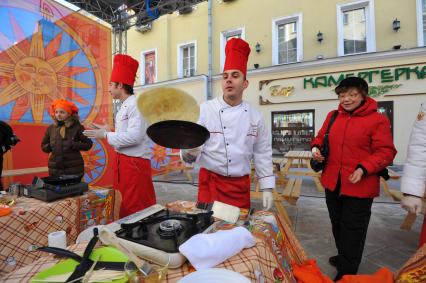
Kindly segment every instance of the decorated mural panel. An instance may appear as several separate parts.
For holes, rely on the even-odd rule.
[[[93,122],[112,124],[112,109],[108,89],[109,77],[111,66],[111,30],[103,25],[63,6],[54,1],[44,0],[5,0],[0,2],[0,120],[10,123],[21,140],[6,156],[4,170],[30,168],[47,166],[48,155],[42,152],[40,146],[44,132],[52,120],[48,112],[52,100],[62,98],[74,102],[79,109],[80,122],[86,125]],[[112,181],[112,172],[109,160],[112,150],[104,141],[94,140],[94,145],[90,151],[82,152],[85,163],[85,180],[97,185],[110,185]],[[29,183],[28,176],[13,179]]]

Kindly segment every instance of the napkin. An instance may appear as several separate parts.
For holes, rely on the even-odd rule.
[[[193,236],[180,246],[179,250],[190,262],[196,270],[200,270],[213,267],[219,264],[238,253],[245,248],[249,248],[255,245],[255,240],[253,236],[246,228],[241,227],[237,227],[229,230],[221,230],[214,233],[206,234],[198,234]]]

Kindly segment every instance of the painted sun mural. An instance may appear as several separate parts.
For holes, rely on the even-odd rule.
[[[0,107],[12,104],[8,109],[10,113],[9,119],[15,121],[42,123],[51,123],[50,117],[47,112],[52,100],[60,98],[71,100],[81,109],[80,118],[85,119],[91,107],[94,103],[96,83],[92,68],[85,67],[88,63],[87,56],[76,44],[72,44],[74,40],[53,23],[45,20],[40,20],[34,23],[35,32],[31,37],[23,39],[17,44],[13,44],[5,34],[0,31],[0,43],[10,47],[4,50],[0,66],[1,75],[6,86],[0,91]],[[18,22],[13,12],[9,12],[8,18],[15,38],[21,37],[25,34]],[[75,79],[80,74],[84,74],[85,79]],[[64,48],[72,50],[65,50],[60,53]]]
[[[41,152],[39,144],[46,127],[53,122],[48,112],[52,101],[60,98],[69,100],[75,103],[79,109],[79,117],[82,124],[99,123],[106,120],[112,125],[112,112],[111,99],[106,91],[111,67],[111,30],[86,17],[50,0],[1,0],[0,5],[0,120],[8,121],[22,140],[12,151],[13,158],[7,164],[6,169],[38,167],[47,165],[47,155]],[[85,180],[91,182],[112,183],[112,172],[108,165],[109,153],[112,149],[101,141],[94,141],[94,145],[90,151],[82,153],[85,163]],[[28,159],[24,152],[34,152],[34,158]]]

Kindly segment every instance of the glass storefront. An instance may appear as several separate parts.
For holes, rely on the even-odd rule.
[[[272,112],[272,144],[273,156],[278,157],[282,156],[287,152],[293,150],[301,151],[306,150],[310,150],[310,143],[314,137],[315,129],[314,124],[315,110],[297,110],[295,111],[288,111]]]

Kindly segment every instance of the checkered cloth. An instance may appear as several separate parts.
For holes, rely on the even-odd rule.
[[[302,263],[306,258],[305,254],[294,234],[289,226],[281,220],[280,216],[267,212],[259,211],[254,214],[252,218],[252,224],[250,228],[253,234],[256,238],[256,244],[253,248],[246,249],[217,266],[217,268],[224,268],[235,271],[247,277],[253,282],[262,282],[260,278],[263,277],[264,282],[281,282],[296,283],[290,267],[290,262]],[[8,274],[4,279],[3,277],[4,282],[27,282],[37,273],[56,264],[60,260],[51,256],[47,256],[32,264]],[[169,269],[167,277],[165,282],[176,282],[184,276],[196,270],[187,262],[178,269]],[[215,224],[214,231],[233,228],[233,225],[220,221]],[[68,248],[81,254],[84,250],[86,243],[80,243]],[[264,216],[275,216],[276,223],[271,224],[263,222]]]
[[[420,248],[419,248],[415,254],[411,257],[397,273],[395,280],[396,283],[422,283],[426,281],[426,243]]]
[[[67,244],[74,244],[79,233],[87,227],[93,225],[111,223],[114,219],[114,190],[106,189],[98,190],[91,190],[86,194],[73,198],[69,198],[49,203],[46,203],[35,199],[22,197],[18,199],[17,204],[13,206],[13,210],[12,214],[0,218],[0,279],[8,273],[34,262],[46,254],[35,250],[39,247],[48,245],[48,234],[52,232],[64,230],[67,234]]]

